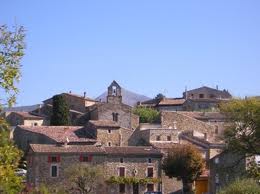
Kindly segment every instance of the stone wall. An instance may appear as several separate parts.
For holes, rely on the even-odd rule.
[[[166,112],[161,112],[161,121],[162,127],[169,128],[177,128],[177,130],[182,131],[188,130],[193,131],[191,130],[197,131],[203,133],[207,133],[209,138],[210,137],[213,136],[215,131],[215,127],[204,122],[198,120],[191,117],[180,114],[177,112],[168,112],[164,111]]]
[[[16,127],[14,130],[13,135],[13,139],[15,143],[18,147],[20,149],[25,153],[28,151],[29,145],[30,144],[54,144],[57,142],[52,139],[44,135],[38,133],[34,133],[23,129],[19,127]]]
[[[118,128],[98,128],[97,131],[97,141],[101,143],[102,145],[109,146],[109,142],[110,142],[110,146],[120,146],[121,142],[121,138],[120,131]]]
[[[122,127],[132,129],[132,125],[131,121],[132,117],[132,112],[131,107],[128,106],[123,104],[115,104],[109,103],[105,103],[98,107],[98,120],[113,120],[113,118],[112,114],[114,113],[118,113],[118,124]]]
[[[243,177],[246,173],[246,160],[240,155],[238,155],[226,152],[222,152],[222,153],[218,155],[211,159],[209,164],[210,170],[209,183],[210,193],[215,194],[218,190],[226,185],[235,179]]]
[[[151,163],[148,163],[148,158],[144,156],[129,157],[129,156],[121,157],[123,156],[114,156],[96,155],[92,155],[92,162],[80,162],[79,158],[80,154],[73,153],[69,154],[68,153],[56,154],[60,156],[60,162],[54,163],[48,162],[48,158],[49,154],[34,154],[30,153],[27,158],[28,162],[28,171],[27,182],[35,186],[40,186],[41,182],[47,185],[58,187],[61,186],[66,188],[66,180],[67,182],[66,170],[70,167],[79,164],[87,163],[97,165],[103,168],[104,178],[106,180],[113,176],[119,176],[119,167],[125,167],[125,177],[147,178],[147,167],[153,167],[154,171],[154,178],[160,177],[160,159],[151,157]],[[106,184],[106,194],[119,194],[119,186],[116,184]],[[50,176],[50,169],[52,165],[58,165],[58,177],[54,178]],[[133,186],[127,184],[125,194],[133,194]],[[147,185],[143,185],[139,184],[139,193],[144,193],[147,189]],[[157,192],[159,188],[159,183],[154,183],[154,188]],[[123,163],[120,162],[120,158],[123,158]],[[50,156],[56,156],[55,154]],[[98,191],[96,194],[100,194]]]
[[[121,126],[120,130],[121,138],[121,146],[128,146],[129,144],[129,140],[132,135],[134,131],[133,129],[123,128]]]

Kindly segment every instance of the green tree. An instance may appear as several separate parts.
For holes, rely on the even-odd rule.
[[[69,188],[70,192],[77,191],[78,191],[82,194],[89,194],[96,193],[97,190],[101,192],[98,193],[106,193],[103,191],[104,192],[100,191],[104,188],[104,181],[102,173],[102,171],[99,167],[85,164],[79,164],[81,165],[76,165],[68,169],[67,169],[65,173],[69,180],[69,185],[67,185]]]
[[[164,159],[163,162],[162,167],[166,175],[171,178],[175,177],[182,180],[183,186],[183,192],[186,193],[192,193],[192,185],[193,181],[197,179],[202,173],[204,168],[204,162],[201,155],[197,149],[190,145],[177,145],[170,149],[167,155]]]
[[[259,184],[257,184],[254,180],[250,179],[245,179],[241,180],[237,180],[228,185],[219,191],[218,194],[259,194],[260,192],[260,188]]]
[[[65,126],[70,125],[70,121],[69,108],[65,98],[63,95],[56,95],[52,97],[53,102],[53,106],[51,120],[50,124],[56,126]]]
[[[235,99],[227,103],[221,104],[220,109],[222,113],[226,115],[227,121],[229,123],[224,132],[224,140],[227,146],[227,149],[238,154],[250,156],[255,155],[260,155],[260,100],[253,98],[249,98],[247,99]]]
[[[25,36],[25,31],[23,27],[14,27],[14,31],[10,31],[6,25],[2,25],[0,28],[0,87],[3,92],[2,93],[0,104],[5,106],[7,105],[12,106],[15,102],[17,92],[18,94],[18,89],[16,85],[19,80],[21,76],[21,60],[24,55],[25,44],[24,40]]]
[[[21,60],[24,55],[25,44],[24,40],[25,36],[25,32],[23,27],[14,27],[13,31],[8,29],[6,25],[2,25],[4,26],[0,26],[0,88],[1,92],[0,111],[2,110],[3,106],[10,106],[14,104],[16,95],[18,93],[18,89],[16,85],[20,78],[21,74],[20,67],[21,69]],[[9,139],[10,133],[9,127],[3,118],[0,118],[0,193],[9,194],[15,194],[19,192],[23,188],[22,181],[22,177],[18,177],[15,172],[19,164],[20,159],[22,155],[22,152],[14,146],[13,142]]]
[[[139,116],[140,118],[140,123],[159,123],[160,121],[160,115],[159,111],[155,110],[156,109],[141,107],[137,107],[136,109],[135,107],[134,114],[135,114]]]
[[[158,102],[162,100],[164,97],[165,99],[165,95],[162,94],[162,93],[158,93],[160,94],[157,94],[155,98]]]
[[[19,192],[23,187],[22,183],[23,179],[23,178],[16,175],[15,172],[19,164],[20,158],[21,160],[22,153],[19,149],[15,147],[13,143],[9,138],[9,129],[6,129],[7,125],[4,120],[1,119],[0,122],[1,122],[0,129],[0,181],[0,193],[11,194],[15,194]]]

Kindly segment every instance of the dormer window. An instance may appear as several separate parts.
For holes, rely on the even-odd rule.
[[[115,96],[116,96],[116,90],[117,90],[116,86],[112,86],[112,95]]]

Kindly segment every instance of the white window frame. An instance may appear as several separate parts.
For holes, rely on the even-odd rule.
[[[146,170],[146,177],[149,178],[154,178],[155,176],[155,174],[154,167],[148,166]],[[152,168],[153,170],[153,176],[152,177],[148,177],[148,168]]]
[[[119,166],[117,171],[119,172],[117,173],[119,177],[120,175],[120,168],[124,168],[124,177],[126,177],[126,167],[124,166]]]
[[[58,178],[59,176],[59,165],[57,164],[51,164],[50,167],[49,174],[50,172],[50,177],[53,178]],[[52,176],[52,167],[55,166],[57,167],[57,176],[55,177]]]

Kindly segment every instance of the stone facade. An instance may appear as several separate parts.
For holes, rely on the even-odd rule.
[[[62,185],[66,185],[67,178],[65,171],[73,165],[84,164],[80,159],[81,154],[91,156],[91,161],[86,162],[89,164],[101,167],[103,170],[104,179],[107,180],[112,176],[116,177],[120,176],[119,169],[124,167],[124,177],[134,177],[138,179],[143,179],[148,177],[148,168],[152,168],[152,173],[151,178],[155,178],[159,180],[161,176],[161,160],[162,154],[158,151],[150,147],[101,147],[89,146],[67,145],[62,146],[48,145],[40,145],[32,144],[27,157],[28,163],[28,171],[27,182],[37,187],[42,183],[49,185],[53,185],[57,186]],[[106,194],[119,194],[119,185],[110,183],[111,184],[106,184]],[[147,189],[147,184],[139,184],[134,186],[138,191],[138,193],[144,193]],[[125,194],[132,194],[134,187],[132,184],[125,184]],[[154,191],[158,191],[161,190],[161,186],[160,182],[148,183],[153,185]],[[52,177],[51,172],[52,165],[58,166],[57,175],[56,177]],[[48,159],[51,157],[59,157],[57,161],[53,162]]]
[[[94,105],[96,102],[96,101],[90,98],[86,97],[86,95],[84,92],[84,96],[82,96],[70,93],[63,93],[59,95],[61,95],[64,96],[67,103],[69,107],[69,109],[77,111],[84,113],[86,111],[86,107]],[[45,106],[46,104],[52,105],[52,98],[43,101]]]
[[[225,151],[217,155],[210,160],[209,168],[210,170],[209,183],[210,193],[212,194],[216,194],[219,189],[225,186],[229,183],[238,178],[240,178],[244,176],[246,172],[246,160],[243,156],[235,154],[233,154]]]
[[[114,80],[108,88],[108,91],[107,102],[100,102],[92,107],[89,107],[88,115],[90,120],[111,120],[117,122],[120,126],[125,128],[134,129],[138,126],[139,122],[139,118],[138,116],[133,114],[133,112],[132,107],[122,103],[121,88]]]
[[[86,125],[86,132],[91,134],[91,137],[97,140],[98,143],[104,146],[120,146],[121,144],[121,139],[120,126],[115,122],[107,120],[100,120],[96,121],[92,120]]]
[[[12,126],[22,125],[31,126],[40,126],[46,124],[45,119],[42,117],[31,114],[27,112],[6,112],[5,111],[4,116],[8,123]]]
[[[181,131],[196,131],[203,134],[207,134],[207,138],[209,139],[214,138],[215,128],[215,127],[206,123],[188,116],[181,114],[180,114],[177,112],[169,112],[163,111],[165,112],[161,112],[161,123],[162,127],[169,128],[177,129]]]

